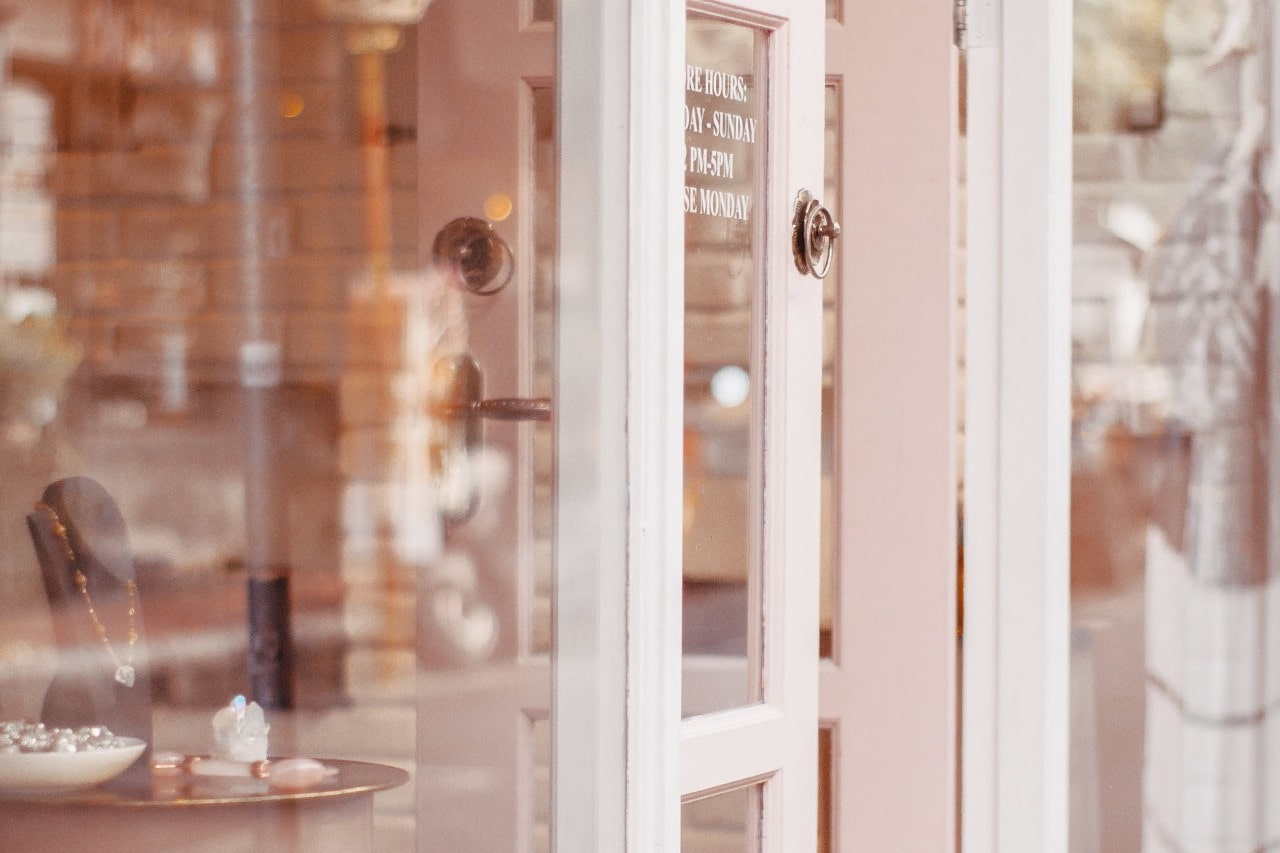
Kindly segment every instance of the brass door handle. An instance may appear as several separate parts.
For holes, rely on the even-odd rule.
[[[456,522],[464,521],[476,511],[479,501],[478,484],[472,461],[483,445],[483,421],[487,419],[506,421],[550,421],[552,413],[551,401],[546,398],[483,398],[483,372],[474,358],[467,353],[439,358],[435,363],[429,410],[437,425],[433,451],[440,487],[440,510],[446,519]]]
[[[476,415],[488,419],[507,421],[549,421],[551,417],[551,401],[547,398],[495,398],[479,401],[471,405],[470,411]]]
[[[822,204],[807,190],[801,190],[797,197],[793,221],[792,242],[793,256],[797,269],[803,274],[811,274],[822,280],[829,272],[834,254],[834,245],[841,233],[841,228],[827,207]]]
[[[480,418],[505,421],[549,421],[551,417],[551,401],[547,398],[499,398],[483,399],[483,372],[474,358],[468,354],[443,357],[436,365],[437,391],[432,407],[433,414],[444,419],[465,421],[468,434],[474,432],[473,422]]]

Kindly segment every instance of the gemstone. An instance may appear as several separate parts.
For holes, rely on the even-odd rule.
[[[328,774],[328,767],[313,759],[299,758],[291,758],[272,762],[269,769],[269,783],[272,787],[290,791],[300,791],[320,783]]]
[[[120,665],[116,670],[114,677],[115,681],[127,687],[132,687],[135,682],[135,670],[133,666],[129,665]]]

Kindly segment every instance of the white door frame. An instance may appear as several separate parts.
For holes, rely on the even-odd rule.
[[[679,850],[681,796],[726,785],[787,776],[765,799],[765,810],[767,850],[802,849],[793,840],[814,838],[817,702],[817,460],[819,343],[814,327],[787,329],[795,304],[820,309],[821,285],[786,270],[791,258],[774,249],[768,298],[775,321],[773,375],[812,371],[811,393],[770,401],[773,421],[811,427],[812,460],[786,459],[775,449],[767,462],[778,495],[788,487],[813,486],[812,512],[795,518],[808,501],[781,502],[766,553],[768,563],[813,567],[793,574],[781,595],[783,571],[776,571],[765,592],[768,681],[763,704],[681,722],[681,594],[683,422],[683,204],[684,2],[600,3],[595,0],[562,0],[558,26],[560,176],[559,315],[557,347],[557,526],[573,524],[572,535],[556,535],[554,609],[556,645],[553,709],[553,847],[557,850]],[[740,5],[760,12],[747,20],[783,26],[774,39],[776,78],[801,65],[821,81],[821,20],[819,0],[807,0],[813,11],[793,19],[787,0],[746,0],[742,4],[699,3],[731,16]],[[790,202],[801,185],[821,187],[821,158],[790,153],[779,134],[767,151],[774,177],[767,220],[771,246],[789,246]],[[817,84],[796,103],[772,82],[771,99],[795,125],[811,128],[815,145],[821,138],[821,91]],[[735,736],[761,735],[777,749],[740,748]],[[736,767],[697,758],[729,752],[748,762]],[[788,404],[813,415],[784,417]],[[795,637],[778,634],[788,623]]]
[[[555,621],[553,846],[555,850],[679,850],[680,828],[679,776],[682,507],[666,493],[679,488],[682,466],[683,380],[683,289],[671,285],[683,278],[682,166],[683,128],[684,3],[677,0],[619,3],[561,0],[557,32],[560,162],[559,315],[556,359],[558,400],[557,431],[558,524],[575,524],[572,535],[556,535]]]
[[[971,33],[980,44],[968,49],[967,296],[965,535],[966,561],[963,714],[963,849],[969,853],[1066,852],[1068,835],[1070,311],[1072,5],[1064,0],[971,2]]]

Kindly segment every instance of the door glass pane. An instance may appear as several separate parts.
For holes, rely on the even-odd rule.
[[[521,4],[434,0],[420,28],[421,3],[352,3],[341,0],[80,0],[15,6],[0,21],[0,719],[108,727],[160,750],[200,756],[216,751],[212,715],[240,694],[264,707],[272,756],[316,757],[339,769],[336,785],[366,772],[341,761],[374,763],[389,789],[373,798],[377,849],[445,851],[546,849],[549,781],[551,428],[547,421],[464,423],[461,355],[484,372],[483,396],[534,401],[520,411],[544,415],[551,389],[556,171],[553,34],[494,27],[495,16],[518,22]],[[40,815],[37,796],[17,810],[0,779],[0,849],[45,850],[185,846],[146,841],[154,809],[131,809],[137,821],[41,821],[42,830],[13,843],[14,814]],[[177,774],[153,786],[146,757],[111,796],[140,800],[262,794],[268,782]],[[334,821],[319,833],[287,806],[264,806],[264,822],[302,833],[297,843],[247,842],[275,849],[359,849]],[[201,835],[243,848],[244,826],[218,825],[211,810]]]
[[[761,809],[763,785],[753,785],[685,803],[681,807],[681,853],[749,853],[760,850]]]
[[[754,28],[690,14],[687,29],[685,132],[685,361],[684,590],[685,714],[694,714],[743,704],[757,697],[757,681],[747,662],[758,657],[760,645],[758,614],[761,521],[760,476],[762,421],[761,367],[763,318],[758,308],[762,284],[758,205],[763,187],[765,112],[763,78],[765,38]]]
[[[1274,748],[1280,709],[1280,589],[1276,576],[1280,539],[1280,409],[1280,342],[1274,317],[1279,252],[1275,167],[1274,10],[1252,6],[1171,1],[1076,5],[1072,479],[1071,812],[1073,845],[1092,850],[1259,850],[1280,838],[1280,755]]]

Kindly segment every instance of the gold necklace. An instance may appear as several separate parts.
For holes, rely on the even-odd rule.
[[[135,624],[136,612],[136,585],[134,579],[125,579],[124,586],[127,597],[128,631],[127,638],[128,648],[126,660],[121,662],[107,634],[106,628],[98,617],[88,587],[87,577],[77,569],[72,578],[83,599],[96,635],[106,650],[115,666],[114,680],[126,687],[131,687],[135,684],[134,651],[138,637]],[[54,534],[60,541],[67,559],[72,563],[76,563],[76,556],[70,541],[67,529],[54,509],[43,502],[37,502],[35,508],[49,516]]]

